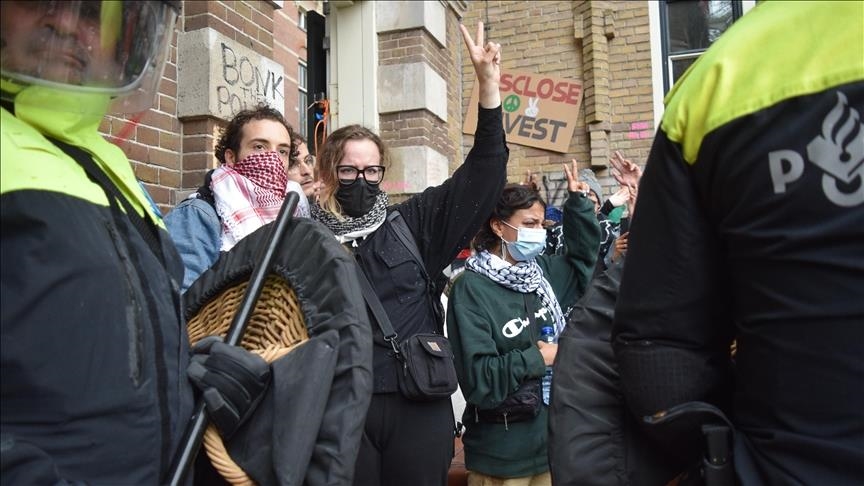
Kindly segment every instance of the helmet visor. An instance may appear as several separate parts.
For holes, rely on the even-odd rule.
[[[14,1],[0,1],[0,16],[2,43],[2,58],[0,62],[0,72],[3,78],[22,86],[39,85],[74,91],[109,95],[116,99],[148,92],[150,103],[164,66],[164,55],[171,37],[177,12],[163,1],[57,1]],[[130,109],[136,103],[126,102]]]

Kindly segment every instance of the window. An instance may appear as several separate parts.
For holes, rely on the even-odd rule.
[[[305,138],[309,139],[308,128],[308,107],[309,103],[308,98],[308,84],[307,67],[305,63],[300,62],[298,66],[298,104],[299,118],[298,123],[300,132]]]
[[[298,20],[297,24],[299,29],[303,31],[307,31],[307,25],[306,10],[299,8],[298,11]]]
[[[732,0],[665,0],[660,4],[660,15],[665,65],[664,74],[664,93],[668,91],[675,82],[698,57],[703,52],[742,15],[741,2]]]
[[[737,20],[756,4],[755,0],[661,0],[657,2],[649,2],[649,21],[651,33],[652,65],[654,83],[655,119],[658,123],[662,112],[662,99],[674,84],[695,61],[705,51]]]

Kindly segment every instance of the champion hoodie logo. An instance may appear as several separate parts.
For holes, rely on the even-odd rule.
[[[502,335],[511,339],[517,336],[526,328],[530,325],[530,320],[517,317],[506,322],[501,329]],[[535,318],[543,321],[544,323],[549,320],[549,310],[542,306],[535,314]]]
[[[823,120],[820,133],[806,147],[807,157],[811,163],[823,171],[821,185],[826,198],[836,205],[843,207],[853,207],[864,203],[864,125],[859,111],[849,105],[846,95],[838,91],[837,95],[838,101]],[[775,194],[785,193],[787,187],[803,175],[805,168],[804,158],[795,150],[777,150],[769,153],[769,168]]]

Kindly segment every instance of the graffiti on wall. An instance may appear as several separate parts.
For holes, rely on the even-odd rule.
[[[245,55],[236,53],[235,49],[221,41],[221,77],[215,87],[219,115],[230,117],[244,109],[253,107],[260,103],[265,103],[271,106],[280,107],[284,104],[284,92],[283,85],[284,77],[281,70],[276,71],[262,63],[255,62]]]
[[[654,134],[651,129],[649,122],[632,122],[630,125],[630,129],[627,134],[627,138],[632,140],[635,139],[643,139],[652,138]]]

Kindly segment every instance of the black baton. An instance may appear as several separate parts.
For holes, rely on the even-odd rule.
[[[241,341],[249,320],[262,290],[264,282],[269,272],[273,257],[279,247],[299,200],[299,195],[294,192],[288,192],[268,236],[259,252],[259,257],[252,273],[250,281],[236,314],[226,334],[224,342],[230,345],[238,345]],[[195,405],[193,414],[182,441],[181,446],[169,473],[169,485],[174,486],[180,486],[183,482],[194,459],[198,452],[208,422],[203,400],[198,400]]]

